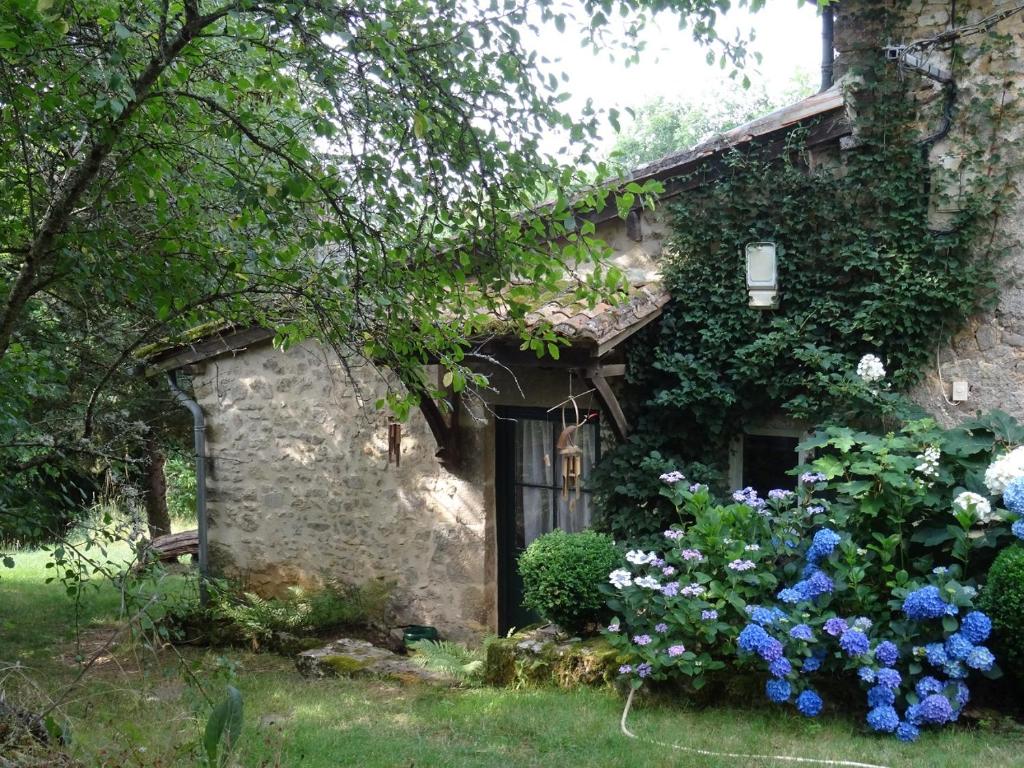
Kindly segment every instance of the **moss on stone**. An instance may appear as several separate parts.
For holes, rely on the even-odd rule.
[[[340,654],[336,655],[331,655],[320,657],[319,662],[324,668],[332,670],[334,674],[341,676],[350,676],[360,671],[365,669],[368,665],[366,661],[350,656]]]
[[[510,638],[498,639],[488,643],[485,656],[484,679],[487,684],[505,687],[551,685],[569,689],[581,686],[602,686],[614,683],[619,662],[617,651],[602,638],[595,638],[584,641],[542,643],[539,650],[518,646],[531,638],[517,635]]]
[[[514,682],[516,677],[516,653],[515,642],[508,638],[492,639],[486,645],[483,677],[486,684],[501,687],[511,686]]]

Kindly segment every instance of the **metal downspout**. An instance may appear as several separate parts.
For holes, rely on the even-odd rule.
[[[199,595],[201,605],[206,605],[208,599],[207,582],[209,574],[208,565],[208,534],[206,492],[206,459],[205,416],[200,406],[179,387],[176,371],[169,371],[166,376],[171,391],[178,402],[191,412],[194,425],[194,448],[196,467],[196,507],[198,535]]]
[[[825,91],[832,87],[834,80],[834,6],[830,4],[822,8],[822,50],[821,73],[821,84],[820,91]]]

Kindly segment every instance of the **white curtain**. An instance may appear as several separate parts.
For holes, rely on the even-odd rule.
[[[516,442],[519,447],[516,477],[518,482],[550,486],[552,482],[551,456],[553,440],[553,425],[546,421],[519,419],[516,426]],[[521,486],[519,492],[516,526],[518,543],[523,548],[539,536],[553,529],[551,493],[550,488],[536,488]]]

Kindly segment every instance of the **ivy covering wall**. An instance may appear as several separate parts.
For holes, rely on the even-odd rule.
[[[598,471],[597,484],[607,529],[629,538],[661,530],[672,514],[658,499],[658,473],[699,462],[691,476],[702,482],[721,481],[726,469],[729,440],[743,428],[779,415],[810,423],[833,420],[849,423],[883,414],[902,400],[874,391],[853,374],[858,360],[865,352],[881,356],[888,372],[885,386],[895,393],[912,385],[935,358],[938,343],[948,340],[995,292],[992,261],[977,243],[991,227],[992,208],[999,203],[985,175],[954,200],[943,200],[937,190],[951,188],[929,162],[927,137],[942,117],[916,114],[906,80],[879,61],[856,78],[857,86],[846,98],[858,107],[855,147],[814,156],[807,149],[807,127],[793,131],[781,156],[756,148],[731,152],[718,169],[705,169],[706,181],[671,204],[672,236],[663,261],[664,281],[674,297],[658,327],[631,348],[629,374],[636,432],[628,442],[608,454]],[[749,308],[745,280],[744,244],[764,239],[777,245],[781,305],[768,311]],[[929,204],[953,211],[937,229]],[[981,148],[967,148],[967,156],[986,158]]]

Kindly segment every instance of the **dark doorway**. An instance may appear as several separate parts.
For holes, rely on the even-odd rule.
[[[573,532],[589,527],[592,519],[592,501],[589,486],[591,472],[600,456],[598,416],[596,411],[585,412],[589,420],[576,432],[576,445],[582,449],[583,491],[578,499],[563,499],[561,485],[561,464],[556,445],[563,423],[563,413],[531,408],[503,408],[498,411],[496,425],[496,493],[498,580],[498,631],[504,635],[511,627],[523,627],[539,620],[522,606],[522,583],[517,566],[518,555],[538,536],[557,528]],[[575,411],[566,411],[564,423],[575,424]]]

